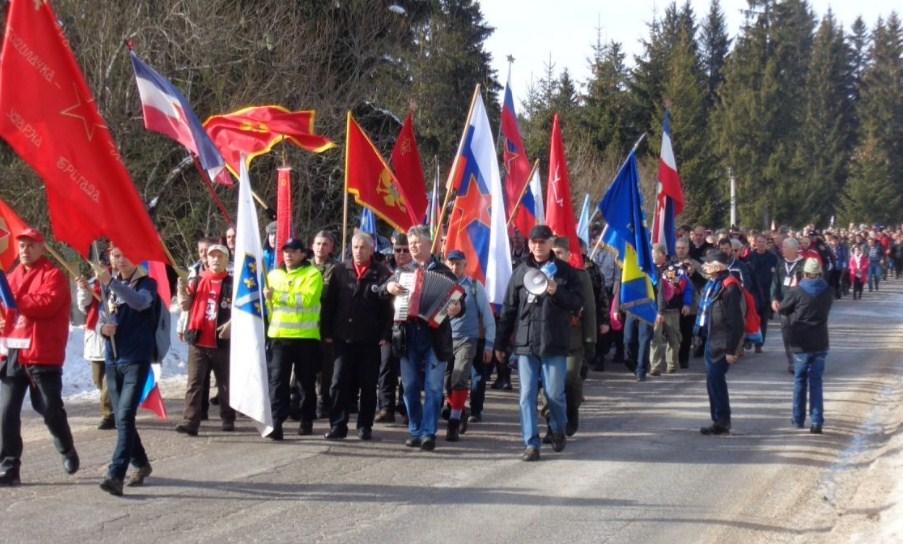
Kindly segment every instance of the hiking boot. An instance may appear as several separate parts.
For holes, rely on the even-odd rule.
[[[110,494],[116,496],[123,496],[123,480],[115,478],[107,477],[100,483],[100,488]]]
[[[395,423],[395,416],[394,411],[384,409],[380,411],[374,421],[378,423]]]
[[[225,432],[234,432],[235,428],[235,424],[234,421],[223,421],[221,425],[221,430]]]
[[[313,433],[313,423],[309,421],[303,421],[300,425],[298,432],[299,435],[303,436],[312,435]]]
[[[721,425],[715,424],[706,427],[702,427],[699,432],[704,435],[715,435],[730,434],[730,429]]]
[[[144,480],[152,474],[152,468],[149,462],[147,464],[134,470],[128,478],[126,485],[130,487],[136,487],[144,485]]]
[[[274,428],[266,437],[274,441],[281,441],[284,439],[283,430],[281,426]]]
[[[185,423],[181,423],[175,427],[176,432],[181,434],[185,434],[189,436],[197,436],[199,431],[195,428],[192,428],[189,424]]]
[[[522,460],[528,462],[532,462],[540,460],[540,453],[538,449],[530,447],[527,447],[524,451],[521,457]]]
[[[420,448],[424,451],[433,451],[436,445],[436,441],[434,437],[429,437],[422,440]]]
[[[410,437],[405,441],[405,445],[406,447],[415,448],[420,448],[422,444],[422,442],[420,438]]]
[[[358,435],[360,440],[364,441],[368,441],[372,440],[372,427],[363,427],[358,430]]]
[[[560,452],[564,450],[566,445],[567,439],[564,433],[559,433],[552,436],[552,449],[556,452]]]
[[[111,430],[116,428],[115,419],[112,417],[103,417],[96,428],[99,430]]]
[[[0,475],[0,486],[9,487],[18,486],[21,484],[19,470],[18,468],[10,468]]]

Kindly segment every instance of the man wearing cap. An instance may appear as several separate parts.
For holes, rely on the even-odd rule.
[[[454,357],[453,369],[447,373],[448,383],[448,402],[450,411],[446,436],[447,441],[458,441],[460,433],[466,432],[467,418],[465,407],[469,388],[472,393],[470,402],[474,421],[481,421],[485,395],[486,380],[491,372],[492,350],[495,339],[495,325],[494,316],[485,291],[481,283],[467,276],[466,271],[467,263],[465,254],[459,250],[451,250],[446,257],[446,263],[458,279],[458,283],[465,290],[464,312],[451,320]],[[469,387],[467,379],[472,380]]]
[[[267,273],[268,286],[264,290],[270,317],[270,321],[267,333],[272,345],[272,356],[268,364],[271,407],[275,427],[269,437],[274,440],[283,440],[283,423],[288,418],[291,374],[293,370],[301,387],[300,409],[301,413],[300,436],[313,434],[313,422],[316,417],[316,373],[320,366],[320,320],[323,277],[319,270],[310,263],[304,244],[298,239],[293,238],[286,241],[282,248],[284,265]]]
[[[352,259],[336,264],[333,275],[324,295],[322,327],[323,344],[331,347],[335,355],[330,396],[332,402],[330,414],[330,431],[324,436],[328,441],[346,438],[352,405],[360,398],[356,427],[360,440],[371,440],[376,406],[376,390],[380,361],[380,346],[390,343],[393,308],[388,299],[379,295],[379,286],[390,277],[389,269],[373,260],[373,240],[369,234],[358,231],[351,239]]]
[[[818,260],[810,258],[805,260],[803,267],[803,277],[798,286],[789,289],[780,306],[780,313],[788,318],[790,333],[790,345],[794,359],[794,384],[792,422],[797,428],[804,428],[806,415],[807,388],[809,397],[810,433],[821,434],[824,421],[822,378],[829,347],[828,318],[834,297],[829,285],[821,278],[822,268]]]
[[[0,323],[6,353],[0,365],[0,485],[11,486],[20,484],[20,460],[23,449],[21,434],[21,410],[26,391],[30,390],[31,404],[42,417],[54,440],[54,446],[63,457],[63,468],[69,474],[73,474],[79,469],[79,458],[75,448],[62,398],[62,368],[69,331],[70,289],[65,275],[50,263],[45,255],[44,238],[36,229],[28,228],[17,235],[19,266],[7,277],[15,306],[4,311]]]
[[[700,432],[704,435],[729,434],[731,426],[731,411],[726,376],[730,365],[735,363],[743,348],[744,328],[744,318],[741,305],[742,295],[737,279],[730,274],[728,267],[731,257],[723,252],[712,249],[707,256],[704,271],[709,280],[703,290],[696,325],[697,334],[700,330],[705,330],[705,347],[706,379],[712,424],[701,428]]]
[[[378,406],[380,411],[374,421],[384,423],[394,423],[396,410],[405,417],[406,412],[403,401],[403,387],[399,381],[400,369],[400,359],[392,351],[390,346],[382,346],[378,384]],[[407,234],[397,231],[392,234],[393,255],[389,257],[387,265],[392,273],[401,270],[408,271],[411,266],[412,260],[408,245]]]
[[[180,278],[178,298],[181,309],[188,313],[188,324],[183,338],[190,344],[189,351],[187,384],[183,420],[176,428],[177,432],[193,436],[197,436],[202,416],[202,400],[206,379],[212,371],[216,379],[220,410],[222,431],[234,431],[235,412],[229,404],[229,347],[231,306],[233,277],[226,269],[230,257],[228,248],[222,244],[211,244],[206,251],[206,269],[196,281],[186,285]]]
[[[565,397],[566,359],[570,346],[570,317],[582,307],[579,278],[571,267],[552,253],[552,231],[547,225],[536,225],[531,230],[529,238],[530,253],[515,270],[509,282],[500,316],[495,345],[497,360],[505,360],[506,352],[512,348],[518,359],[518,368],[521,381],[520,404],[522,432],[525,446],[522,459],[526,461],[539,461],[540,443],[537,408],[538,386],[541,374],[550,407],[553,451],[562,451],[566,443],[565,427],[567,422]],[[525,279],[526,273],[536,270],[542,272],[547,278],[545,289],[541,291],[531,282],[529,291]]]
[[[454,363],[454,357],[450,319],[444,320],[438,328],[433,328],[423,319],[412,317],[402,324],[405,338],[405,348],[401,356],[400,366],[404,392],[403,397],[407,408],[409,437],[404,444],[409,447],[418,447],[425,451],[433,451],[436,446],[436,437],[443,397],[443,387],[446,366]],[[428,227],[417,225],[407,231],[408,244],[414,268],[435,272],[456,281],[454,274],[431,253],[431,233]],[[383,295],[397,296],[406,293],[395,273],[381,289]],[[450,304],[447,310],[448,318],[457,317],[463,310],[463,301],[458,304]]]

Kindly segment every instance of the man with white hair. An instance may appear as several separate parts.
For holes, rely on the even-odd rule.
[[[802,278],[803,259],[799,256],[800,244],[795,238],[788,237],[782,241],[782,255],[775,272],[771,290],[771,303],[773,312],[779,313],[781,303],[789,289],[797,286]],[[793,374],[793,356],[790,346],[790,328],[787,316],[781,315],[781,322],[782,337],[788,364],[788,372]]]

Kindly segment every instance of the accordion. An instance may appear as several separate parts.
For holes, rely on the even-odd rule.
[[[394,316],[394,321],[403,322],[411,318],[421,318],[434,328],[439,327],[446,318],[449,304],[462,298],[464,290],[457,282],[440,273],[418,269],[411,272],[399,272],[398,283],[406,289],[405,293],[396,296],[394,302],[395,311]]]

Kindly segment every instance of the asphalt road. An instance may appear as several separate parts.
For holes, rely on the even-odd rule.
[[[166,391],[173,421],[164,423],[142,414],[138,424],[155,471],[144,488],[127,488],[125,498],[111,497],[97,488],[115,441],[115,432],[94,430],[98,415],[94,405],[71,404],[68,409],[82,463],[79,474],[67,476],[40,420],[32,413],[25,415],[22,487],[0,490],[0,542],[257,542],[569,542],[845,542],[858,519],[876,521],[886,507],[882,497],[871,496],[871,508],[856,508],[868,467],[900,426],[903,282],[890,282],[878,296],[866,293],[864,301],[840,301],[832,314],[832,344],[825,381],[826,403],[825,435],[812,435],[789,426],[792,386],[777,334],[770,336],[764,354],[746,356],[728,374],[734,417],[731,436],[702,437],[697,430],[709,417],[701,359],[692,359],[690,370],[637,383],[621,368],[590,374],[579,432],[559,455],[544,448],[541,463],[522,463],[515,392],[491,392],[484,422],[473,426],[458,444],[439,442],[436,452],[413,451],[401,445],[406,435],[402,426],[376,425],[372,444],[351,438],[339,443],[323,441],[326,422],[316,422],[316,437],[289,435],[283,444],[256,437],[248,420],[239,420],[237,433],[221,433],[216,420],[206,423],[198,438],[177,435],[172,429],[182,409],[178,391]]]

